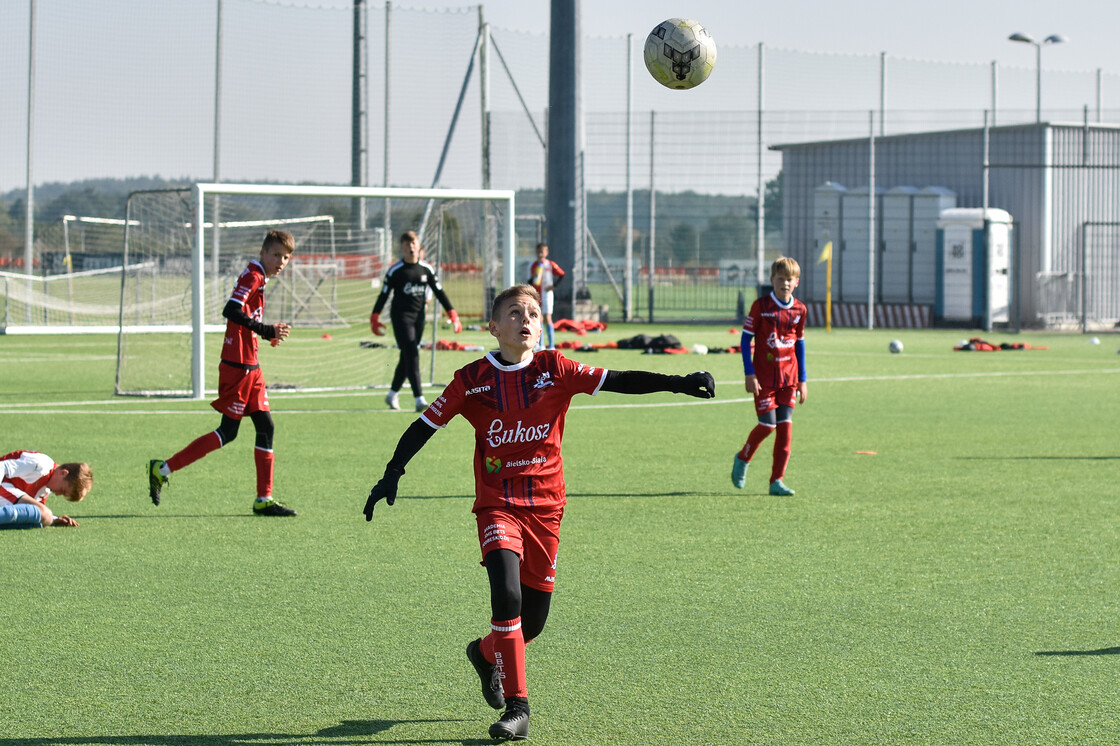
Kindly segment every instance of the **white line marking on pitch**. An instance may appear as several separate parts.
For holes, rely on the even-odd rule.
[[[133,399],[62,402],[0,404],[0,414],[26,413],[33,409],[35,414],[110,414],[165,415],[181,414],[214,416],[214,412],[209,408],[145,410],[125,410],[93,409],[89,410],[55,409],[61,407],[99,406],[135,403]],[[875,381],[982,378],[1016,376],[1044,376],[1080,374],[1120,374],[1120,368],[1101,369],[1050,370],[1042,371],[1001,371],[962,373],[942,373],[866,376],[852,376],[810,379],[810,383],[870,382]],[[666,402],[635,402],[629,403],[572,405],[571,409],[604,409],[670,407],[739,403],[752,401],[751,396],[729,399],[693,400]],[[322,409],[288,409],[272,410],[278,414],[351,414],[355,413],[396,414],[401,413],[378,407],[374,408]],[[346,396],[362,396],[358,394],[335,393],[302,394],[290,392],[282,398],[332,398]],[[742,384],[740,379],[733,381],[718,381],[719,386]],[[185,405],[197,402],[184,400]]]

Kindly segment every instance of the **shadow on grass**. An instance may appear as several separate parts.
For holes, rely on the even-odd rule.
[[[369,740],[369,737],[381,735],[398,724],[454,723],[466,721],[447,719],[403,719],[399,720],[347,720],[309,734],[252,733],[217,735],[193,734],[150,734],[0,739],[0,746],[77,746],[97,744],[109,744],[113,746],[250,746],[254,744],[265,746],[296,746],[309,743],[325,746],[343,746],[362,744],[460,744],[464,746],[478,746],[492,743],[491,739],[437,739]]]
[[[249,518],[256,517],[247,513],[237,514],[182,514],[160,513],[153,513],[149,514],[96,514],[80,516],[83,521],[87,520],[106,519],[153,519],[176,518],[205,519],[203,518]]]
[[[1120,655],[1120,647],[1109,647],[1092,650],[1070,650],[1048,651],[1040,651],[1033,653],[1037,656],[1093,656]]]

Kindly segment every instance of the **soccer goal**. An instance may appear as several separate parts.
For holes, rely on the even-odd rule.
[[[261,344],[260,353],[270,390],[324,390],[369,388],[387,385],[397,362],[392,337],[373,337],[367,322],[386,268],[396,259],[398,235],[409,229],[420,232],[425,261],[438,266],[443,284],[461,317],[485,319],[494,294],[514,282],[514,193],[502,190],[417,189],[243,184],[197,184],[191,189],[134,192],[128,199],[121,260],[116,393],[203,398],[216,387],[216,365],[226,323],[221,315],[237,276],[259,252],[264,235],[273,228],[291,232],[297,245],[290,264],[266,289],[265,323],[283,321],[293,326],[292,336],[277,348]],[[435,356],[438,338],[448,332],[436,323],[441,316],[433,308],[424,340]]]

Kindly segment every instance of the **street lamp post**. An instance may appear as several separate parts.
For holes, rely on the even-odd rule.
[[[1042,42],[1037,41],[1028,34],[1018,32],[1008,36],[1009,40],[1019,42],[1028,43],[1034,46],[1036,51],[1036,122],[1041,123],[1041,48],[1045,45],[1062,43],[1068,41],[1068,38],[1060,34],[1053,34],[1047,37]]]

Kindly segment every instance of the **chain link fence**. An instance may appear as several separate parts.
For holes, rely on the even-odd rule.
[[[0,143],[0,264],[22,264],[27,176],[35,186],[36,222],[46,228],[66,214],[120,218],[128,189],[186,184],[201,180],[345,184],[351,181],[353,3],[312,2],[151,0],[35,0],[33,75],[29,60],[32,32],[29,3],[9,3],[0,32]],[[764,197],[766,257],[784,252],[779,145],[867,136],[867,111],[875,111],[878,135],[979,127],[988,111],[991,125],[1034,121],[1034,68],[919,60],[889,54],[841,55],[723,43],[712,79],[688,93],[667,92],[646,75],[640,56],[644,32],[631,38],[586,37],[583,41],[586,215],[595,250],[587,252],[589,292],[599,302],[620,310],[627,299],[637,317],[733,318],[742,292],[753,293],[756,284],[748,265],[758,253],[759,197]],[[478,6],[425,10],[369,3],[363,31],[367,40],[363,170],[370,185],[432,186],[448,141],[438,187],[483,187],[481,73],[488,82],[490,139],[489,186],[519,190],[518,213],[542,213],[549,73],[547,35],[493,27],[487,69],[466,76],[484,13]],[[1100,109],[1120,88],[1120,74],[1098,71],[1043,71],[1047,120],[1076,121],[1116,121],[1120,112]],[[621,269],[628,235],[636,258],[633,298],[622,299],[611,266]],[[527,258],[540,234],[540,221],[519,221],[522,251]],[[36,253],[56,251],[57,230],[37,229]],[[335,216],[342,237],[355,218],[341,205]],[[626,188],[632,192],[632,222],[627,226]],[[121,185],[139,175],[157,183]],[[463,93],[455,133],[448,131]]]

